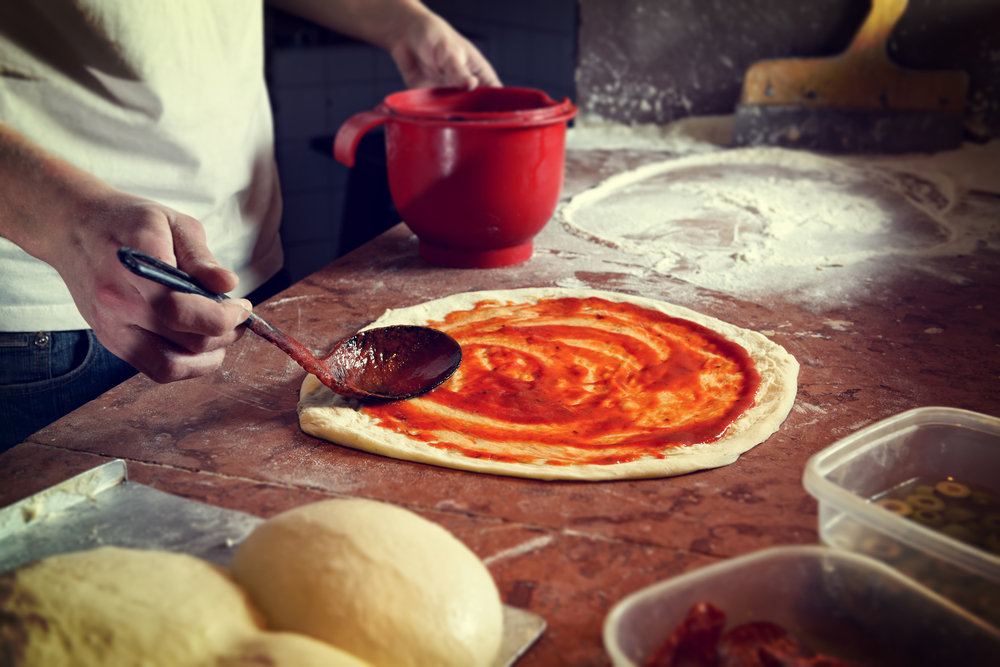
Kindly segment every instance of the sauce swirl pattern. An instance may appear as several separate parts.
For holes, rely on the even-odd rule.
[[[664,458],[675,448],[718,440],[753,403],[761,380],[750,355],[740,346],[701,325],[638,306],[594,297],[544,299],[535,304],[510,305],[484,301],[471,310],[454,312],[431,325],[448,333],[462,345],[463,363],[454,376],[432,392],[408,401],[364,405],[361,411],[377,419],[379,425],[438,448],[453,450],[470,457],[520,463],[611,465],[649,457]]]

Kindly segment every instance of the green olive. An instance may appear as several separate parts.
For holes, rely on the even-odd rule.
[[[837,548],[848,550],[853,550],[855,546],[855,540],[846,535],[839,534],[828,537],[827,539],[830,545]]]
[[[978,516],[976,512],[962,507],[950,507],[945,510],[943,514],[946,520],[952,523],[964,523],[976,518]]]
[[[897,560],[893,562],[893,567],[903,573],[912,578],[920,580],[930,575],[928,561],[922,556],[916,554],[910,549],[904,548],[901,555]]]
[[[913,508],[909,503],[896,499],[886,498],[875,501],[875,504],[900,516],[908,516],[913,512]]]
[[[931,485],[917,485],[914,489],[914,493],[920,495],[934,495],[934,487]]]
[[[1000,628],[1000,596],[987,594],[979,598],[977,606],[979,611],[979,614]]]
[[[975,504],[983,507],[1000,506],[1000,499],[990,494],[978,491],[971,492],[970,500]]]
[[[945,503],[939,497],[928,495],[919,495],[915,494],[907,497],[906,502],[915,509],[927,510],[933,512],[942,511],[945,507]]]
[[[977,541],[982,539],[990,533],[976,520],[964,522],[957,522],[966,527],[970,531],[977,536]]]
[[[928,576],[933,577],[942,582],[949,582],[956,585],[963,585],[969,578],[967,571],[957,566],[948,560],[943,558],[933,557],[930,562],[931,564],[931,571]]]
[[[941,532],[960,541],[972,544],[978,543],[978,535],[969,528],[961,524],[952,523],[942,527]]]
[[[937,527],[943,525],[944,521],[942,515],[937,512],[926,510],[916,510],[910,515],[913,520],[929,527]]]
[[[901,552],[901,547],[895,542],[879,536],[870,536],[861,541],[861,548],[867,554],[880,559],[891,559],[897,557]]]
[[[947,480],[937,483],[935,486],[936,491],[948,497],[955,498],[964,498],[969,496],[971,492],[968,486],[951,480]]]

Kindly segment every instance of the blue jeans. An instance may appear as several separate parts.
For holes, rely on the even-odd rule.
[[[109,352],[89,329],[76,331],[0,333],[0,453],[20,443],[27,437],[136,374],[135,369]],[[290,272],[284,268],[246,297],[256,306],[291,285]]]
[[[113,355],[101,344],[90,329],[77,331],[0,333],[0,452],[7,450],[42,428],[136,374],[133,367]]]

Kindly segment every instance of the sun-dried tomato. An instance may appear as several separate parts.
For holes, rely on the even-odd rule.
[[[699,602],[691,608],[685,618],[670,636],[644,664],[644,667],[714,667],[716,663],[716,648],[725,624],[725,614],[709,602]]]
[[[726,618],[725,613],[706,600],[696,604],[670,636],[644,663],[644,667],[858,667],[858,663],[817,654],[776,623],[765,621],[748,622],[735,627],[723,634]]]
[[[786,664],[782,660],[793,658],[810,658],[815,654],[800,643],[788,633],[786,629],[775,623],[764,621],[744,623],[723,634],[717,648],[719,667],[770,667],[773,663],[768,661],[769,658],[778,660],[778,664]]]

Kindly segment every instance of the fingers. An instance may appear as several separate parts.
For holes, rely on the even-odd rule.
[[[243,299],[228,299],[218,302],[200,295],[178,293],[153,281],[135,275],[122,267],[115,257],[106,262],[113,270],[108,273],[101,268],[104,262],[94,262],[92,283],[96,286],[88,320],[98,337],[109,350],[158,382],[171,382],[200,376],[214,371],[222,364],[226,348],[241,338],[245,331],[240,325],[252,311],[251,303]],[[120,218],[128,230],[110,239],[107,252],[111,258],[123,244],[134,247],[186,272],[210,291],[224,293],[233,290],[239,282],[235,273],[219,265],[207,247],[203,228],[197,220],[153,203],[144,203],[131,209],[131,216]],[[85,291],[77,301],[86,302],[88,297]]]
[[[132,196],[103,185],[75,193],[62,207],[62,216],[75,222],[55,236],[43,258],[61,275],[79,311],[106,348],[158,382],[169,382],[211,373],[222,363],[226,348],[242,336],[245,328],[238,326],[249,314],[250,302],[234,299],[219,303],[204,297],[178,293],[128,271],[118,260],[117,253],[121,247],[133,247],[189,273],[208,289],[220,294],[233,290],[239,282],[235,273],[218,265],[208,248],[201,222],[153,201]]]
[[[115,349],[108,348],[114,353],[151,379],[161,384],[189,379],[209,374],[217,370],[223,364],[225,353],[224,347],[202,352],[193,352],[175,344],[159,335],[136,326],[132,326],[115,338]]]
[[[149,282],[145,295],[130,286],[120,286],[116,295],[102,294],[100,299],[102,306],[94,310],[90,321],[97,336],[109,350],[157,382],[166,383],[201,376],[215,371],[223,362],[226,349],[242,337],[246,329],[238,325],[249,316],[252,307],[249,301],[237,298],[219,303],[198,295],[180,294],[154,283]]]
[[[112,345],[105,344],[114,353],[157,382],[166,383],[197,377],[214,372],[223,364],[226,349],[242,337],[247,329],[238,325],[251,313],[249,301],[234,300],[219,304],[197,295],[173,295],[164,300],[157,317],[144,327],[134,323],[127,324],[114,338]],[[220,309],[223,317],[217,316]],[[204,305],[212,306],[205,310]]]
[[[109,313],[108,320],[100,319],[94,323],[95,332],[109,350],[157,382],[167,383],[201,376],[216,371],[223,362],[226,349],[242,337],[247,330],[239,324],[248,317],[252,307],[249,301],[236,299],[218,303],[199,295],[179,294],[157,285],[159,294],[147,302],[140,294],[135,296],[146,303],[146,312],[137,307],[126,312]]]
[[[470,90],[480,86],[498,87],[502,85],[493,69],[485,59],[466,58],[467,53],[445,53],[442,55],[414,61],[409,69],[400,68],[404,75],[404,80],[409,88],[446,87],[464,88]],[[447,44],[440,47],[445,49]]]
[[[465,61],[455,58],[450,58],[445,61],[442,73],[440,78],[443,82],[443,86],[462,88],[469,90],[476,88],[480,83],[479,75],[471,69]]]
[[[469,53],[469,58],[467,66],[470,76],[474,78],[474,83],[471,88],[479,86],[492,87],[501,87],[503,84],[489,62],[470,44],[473,51]]]
[[[450,31],[436,46],[430,65],[434,69],[427,75],[435,81],[435,85],[463,88],[471,90],[480,85],[489,85],[484,83],[491,75],[493,80],[497,80],[496,76],[489,64],[470,42],[456,33]]]
[[[420,18],[391,52],[409,88],[438,87],[454,87],[472,89],[481,86],[502,86],[501,81],[488,61],[473,44],[463,37],[441,18],[431,13]]]
[[[234,332],[253,309],[247,300],[228,300],[217,301],[198,295],[180,293],[165,287],[156,282],[127,273],[127,280],[146,303],[145,309],[138,304],[133,309],[131,323],[145,330],[155,333],[192,352],[206,351],[230,344],[243,334]],[[149,245],[160,249],[149,253],[189,274],[207,290],[221,294],[237,287],[238,279],[234,272],[219,265],[205,244],[204,232],[200,224],[192,218],[170,211],[169,234],[166,239],[160,239]]]
[[[253,309],[249,301],[243,299],[214,302],[204,297],[188,294],[166,293],[160,298],[154,298],[150,305],[156,317],[149,322],[145,322],[143,327],[192,352],[203,352],[226,347],[240,338],[245,330],[239,326],[250,314]]]
[[[239,326],[252,313],[252,305],[247,299],[227,299],[216,301],[200,295],[180,293],[152,282],[139,278],[138,288],[147,305],[147,310],[136,312],[133,323],[139,328],[158,335],[182,349],[195,354],[210,352],[227,347],[238,340],[246,330]],[[197,273],[199,282],[204,283],[214,279],[216,289],[224,289],[237,278],[232,272],[217,265],[211,255],[206,253],[188,261],[182,269],[191,274]]]

